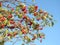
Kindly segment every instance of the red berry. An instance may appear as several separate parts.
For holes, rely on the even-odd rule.
[[[37,11],[38,7],[39,6],[35,6],[35,11]]]
[[[11,26],[8,28],[13,29],[15,28],[15,26]]]
[[[23,28],[22,33],[25,34],[26,34],[26,32]]]
[[[10,9],[13,11],[14,9],[15,8]]]
[[[26,10],[26,6],[22,8],[22,11]]]
[[[7,33],[7,36],[11,36],[10,32],[8,35]]]
[[[10,20],[10,24],[14,24],[15,22],[12,20]]]
[[[3,17],[2,16],[1,21],[3,21],[7,18]]]
[[[39,37],[42,38],[42,36]]]
[[[25,13],[27,13],[27,10],[22,11]]]
[[[36,12],[34,12],[34,16],[37,16],[39,14]]]
[[[32,38],[32,40],[35,40],[35,38]]]
[[[34,24],[30,21],[30,24],[28,25],[30,25]]]
[[[6,26],[3,24],[2,23],[1,28],[4,28]]]
[[[0,8],[2,6],[2,2],[0,2]]]
[[[8,18],[12,18],[12,15],[8,15]]]
[[[26,19],[28,17],[25,15],[24,14],[23,19]]]
[[[23,12],[26,13],[27,13],[26,7],[25,5],[22,9]]]

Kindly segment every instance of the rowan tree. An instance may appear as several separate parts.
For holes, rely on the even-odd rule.
[[[41,43],[44,38],[45,40],[45,34],[40,31],[43,31],[44,29],[44,27],[49,26],[49,27],[54,25],[54,23],[53,16],[46,11],[42,9],[40,9],[40,8],[35,1],[36,0],[29,0],[32,2],[29,2],[25,0],[21,1],[23,0],[4,0],[0,1],[0,45],[5,45],[3,44],[7,41],[11,41],[12,38],[17,38],[19,40],[23,41],[23,44],[21,45],[28,44],[35,41],[37,39],[41,40],[40,41]],[[14,44],[15,43],[11,44],[14,45]]]

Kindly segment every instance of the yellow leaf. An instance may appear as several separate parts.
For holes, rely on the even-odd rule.
[[[20,14],[18,16],[19,18],[23,18],[21,17],[24,15]]]
[[[11,39],[9,35],[8,37],[9,41]]]
[[[2,7],[0,7],[0,10],[2,10]]]
[[[10,22],[8,22],[8,26],[10,26]]]
[[[0,17],[2,17],[4,16],[0,14]]]
[[[7,28],[5,33],[7,36],[8,30]]]
[[[7,20],[5,20],[4,22],[5,26],[7,24]]]
[[[0,42],[4,41],[3,40],[3,36],[0,36]]]
[[[20,35],[22,35],[22,32],[20,30]]]

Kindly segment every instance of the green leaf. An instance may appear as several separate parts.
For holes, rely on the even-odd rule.
[[[27,39],[28,43],[31,42],[31,39],[29,38]]]
[[[54,22],[51,22],[52,26],[54,25]]]
[[[20,9],[20,7],[16,7],[16,11],[19,11]]]
[[[0,45],[4,45],[4,41],[2,41],[1,43],[0,41]]]
[[[40,37],[40,34],[37,34],[37,37]]]
[[[47,25],[49,25],[49,27],[54,25],[54,22],[51,22]]]
[[[8,31],[9,33],[8,29],[6,29],[5,33],[7,36]]]
[[[19,13],[18,18],[22,18],[22,16],[24,15],[20,14]]]

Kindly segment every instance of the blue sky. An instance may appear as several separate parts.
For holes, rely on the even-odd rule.
[[[57,21],[54,26],[49,28],[50,27],[44,28],[43,32],[45,33],[46,37],[41,44],[37,39],[35,42],[36,45],[60,45],[60,18],[59,20],[60,16],[60,12],[59,14],[60,10],[59,8],[60,8],[59,4],[60,6],[60,0],[37,0],[35,1],[39,4],[36,5],[40,6],[41,9],[45,10],[54,16],[54,19]],[[18,42],[14,44],[17,45],[22,45],[20,44],[21,42],[22,41],[18,41]],[[5,45],[12,45],[12,43],[8,42],[6,42]],[[34,43],[33,42],[33,44],[34,44]]]

